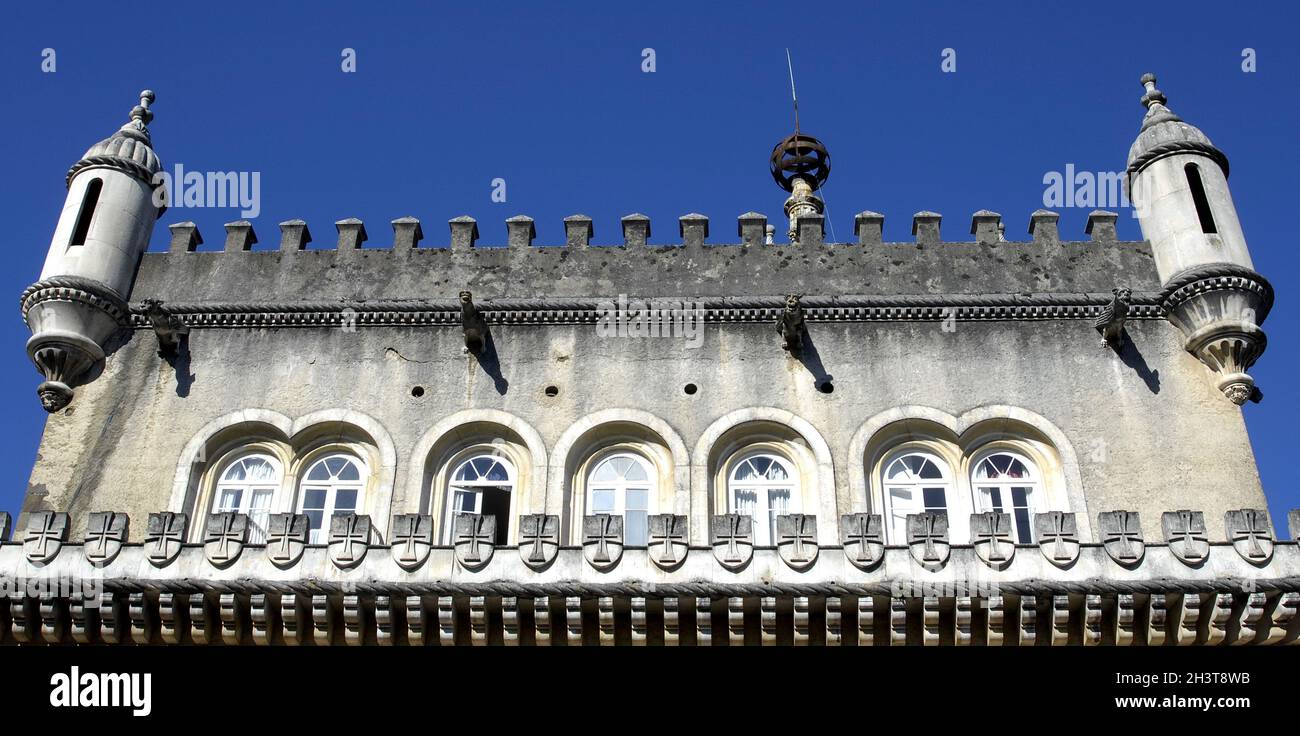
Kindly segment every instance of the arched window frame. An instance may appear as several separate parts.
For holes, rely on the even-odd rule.
[[[233,464],[250,455],[264,455],[274,460],[280,475],[279,487],[272,499],[269,513],[291,511],[294,499],[293,486],[293,460],[292,451],[286,443],[265,436],[242,436],[226,442],[210,455],[215,461],[207,463],[198,481],[198,491],[192,505],[183,509],[192,515],[187,536],[190,543],[202,543],[208,516],[216,511],[220,502],[218,490],[223,476]]]
[[[1018,544],[1030,544],[1034,542],[1033,521],[1034,514],[1048,508],[1049,500],[1043,464],[1033,451],[1022,443],[1004,440],[984,445],[970,455],[965,472],[969,484],[972,506],[977,512],[998,511],[1012,515],[1012,539]],[[976,479],[976,474],[985,460],[998,455],[1004,455],[1014,458],[1024,465],[1030,474],[1029,478],[1016,480],[1006,479],[982,481]],[[1018,506],[1012,496],[1011,488],[1029,488],[1027,501],[1022,514],[1015,513]],[[989,494],[983,492],[983,488],[997,488],[1000,505],[996,509]]]
[[[219,463],[213,475],[214,485],[207,502],[208,513],[212,514],[230,511],[247,514],[249,521],[249,544],[257,544],[264,542],[270,514],[279,509],[283,494],[285,473],[282,461],[272,453],[266,452],[264,448],[245,447],[232,452]],[[264,461],[274,470],[274,478],[264,481],[227,481],[226,476],[237,466],[249,461]],[[238,491],[240,497],[232,503],[228,503],[226,495],[229,491]]]
[[[781,464],[788,477],[787,483],[769,482],[746,482],[740,487],[751,486],[768,492],[757,494],[753,526],[754,545],[762,547],[775,545],[775,516],[782,514],[800,513],[802,508],[803,474],[799,464],[781,447],[772,443],[756,443],[732,453],[724,465],[723,482],[727,513],[739,513],[736,492],[735,474],[742,465],[754,458],[771,458]],[[771,491],[781,487],[790,487],[789,496],[784,510],[774,503]]]
[[[455,478],[458,471],[469,461],[481,457],[490,457],[501,465],[507,472],[509,501],[505,519],[498,516],[498,535],[508,543],[515,538],[518,517],[520,513],[520,492],[522,480],[515,455],[504,440],[494,440],[490,442],[481,442],[470,444],[452,455],[443,463],[437,479],[440,493],[435,494],[439,506],[435,513],[440,521],[439,538],[444,545],[452,544],[454,532],[455,504],[458,484]]]
[[[942,487],[944,491],[943,510],[948,518],[950,539],[956,540],[966,527],[968,520],[969,508],[965,501],[966,495],[954,470],[961,465],[953,460],[958,451],[954,445],[936,440],[906,442],[892,446],[873,467],[873,484],[879,491],[886,541],[890,544],[907,544],[906,515],[934,510],[923,496],[905,509],[896,508],[890,487],[913,486],[920,490],[929,487]],[[921,456],[933,462],[942,475],[941,479],[932,483],[917,481],[890,484],[887,479],[887,473],[895,463],[909,456]]]
[[[310,522],[309,544],[327,544],[332,517],[340,513],[365,514],[372,485],[374,481],[370,466],[363,454],[357,452],[350,446],[331,443],[305,454],[295,463],[297,484],[293,507],[295,513],[320,512],[319,526],[314,518]],[[343,458],[349,461],[357,468],[358,480],[313,480],[309,477],[317,464],[333,458]],[[355,491],[355,496],[350,508],[339,502],[340,492]],[[308,498],[308,494],[317,490],[325,490],[323,501],[318,504],[314,498]]]
[[[658,512],[659,502],[661,469],[652,457],[641,451],[637,446],[619,443],[592,454],[580,468],[582,496],[582,507],[585,514],[610,513],[623,516],[625,541],[628,546],[644,546],[648,541],[648,517]],[[610,481],[608,490],[613,491],[613,508],[608,511],[599,510],[594,501],[594,493],[597,489],[597,482],[592,479],[603,463],[618,457],[629,458],[641,466],[646,475],[646,481],[638,486],[646,491],[645,509],[635,509],[645,513],[644,534],[639,540],[633,533],[634,522],[628,518],[628,503],[626,495],[630,483],[618,484]]]

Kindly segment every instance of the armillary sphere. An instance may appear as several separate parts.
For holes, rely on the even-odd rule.
[[[795,133],[779,142],[772,152],[770,162],[772,175],[778,185],[788,192],[792,191],[794,179],[801,177],[810,180],[814,187],[819,189],[827,180],[830,170],[830,158],[826,147],[816,138],[805,134]]]

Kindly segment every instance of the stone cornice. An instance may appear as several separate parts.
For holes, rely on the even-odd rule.
[[[1094,319],[1111,297],[1101,293],[1041,293],[1037,294],[921,295],[824,297],[809,296],[802,299],[806,319],[815,322],[938,321],[945,319],[995,321]],[[325,327],[344,325],[441,325],[460,324],[460,303],[454,299],[424,300],[170,304],[166,307],[191,327]],[[491,299],[476,303],[492,324],[594,324],[620,303],[614,299],[541,298],[537,299]],[[775,320],[783,309],[785,298],[781,296],[712,298],[691,300],[680,297],[631,297],[624,302],[625,315],[633,317],[636,304],[674,305],[682,309],[702,309],[705,323],[766,323]],[[1157,293],[1134,293],[1130,319],[1158,319],[1164,316]],[[139,304],[133,308],[132,327],[143,328],[149,325]]]

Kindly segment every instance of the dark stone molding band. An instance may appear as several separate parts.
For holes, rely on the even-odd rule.
[[[124,299],[113,290],[101,282],[87,278],[75,276],[55,276],[37,282],[27,287],[20,296],[21,313],[25,321],[30,310],[38,304],[48,301],[77,301],[89,304],[108,313],[119,325],[128,326],[130,320],[131,309]]]
[[[1254,270],[1234,264],[1218,263],[1194,267],[1176,274],[1164,287],[1160,300],[1161,307],[1167,314],[1195,295],[1209,291],[1226,290],[1251,291],[1260,295],[1262,300],[1257,320],[1261,323],[1266,319],[1274,303],[1274,289],[1266,278]]]
[[[932,295],[813,297],[801,299],[807,319],[817,322],[980,320],[996,321],[1094,319],[1111,297],[1101,293],[1048,293],[1040,294]],[[460,302],[454,299],[426,300],[180,304],[167,304],[168,310],[192,327],[323,327],[349,323],[357,325],[459,325]],[[541,298],[485,300],[478,306],[491,324],[595,324],[602,316],[601,310],[617,304],[613,299]],[[685,309],[703,307],[705,323],[761,323],[774,321],[784,308],[785,296],[687,299],[680,297],[629,298],[624,306],[640,302],[650,306],[673,304]],[[1130,319],[1159,319],[1164,316],[1157,293],[1134,294]],[[132,327],[143,328],[149,325],[142,305],[133,306]],[[638,311],[629,309],[625,316],[636,316]]]

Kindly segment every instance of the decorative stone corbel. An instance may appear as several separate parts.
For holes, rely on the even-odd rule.
[[[149,320],[159,345],[158,352],[159,357],[167,358],[175,356],[179,348],[180,336],[189,334],[190,328],[178,317],[165,308],[163,300],[153,299],[143,299],[142,304],[145,315]]]
[[[778,319],[776,325],[783,341],[783,348],[792,355],[798,356],[802,351],[803,345],[804,315],[800,300],[800,295],[792,294],[786,297],[784,311]]]
[[[1274,289],[1263,276],[1245,267],[1223,263],[1195,267],[1174,276],[1165,285],[1161,305],[1170,320],[1185,336],[1184,348],[1217,375],[1216,387],[1233,403],[1240,405],[1248,400],[1259,402],[1263,395],[1246,372],[1266,349],[1267,339],[1260,326],[1272,308]]]
[[[472,293],[468,290],[460,292],[462,329],[464,334],[465,347],[468,352],[478,355],[483,351],[488,335],[488,326],[487,321],[472,301]]]
[[[1108,347],[1117,352],[1121,349],[1124,336],[1124,328],[1131,302],[1131,290],[1125,287],[1112,289],[1112,300],[1102,308],[1094,323],[1095,329],[1101,334],[1103,347]]]

